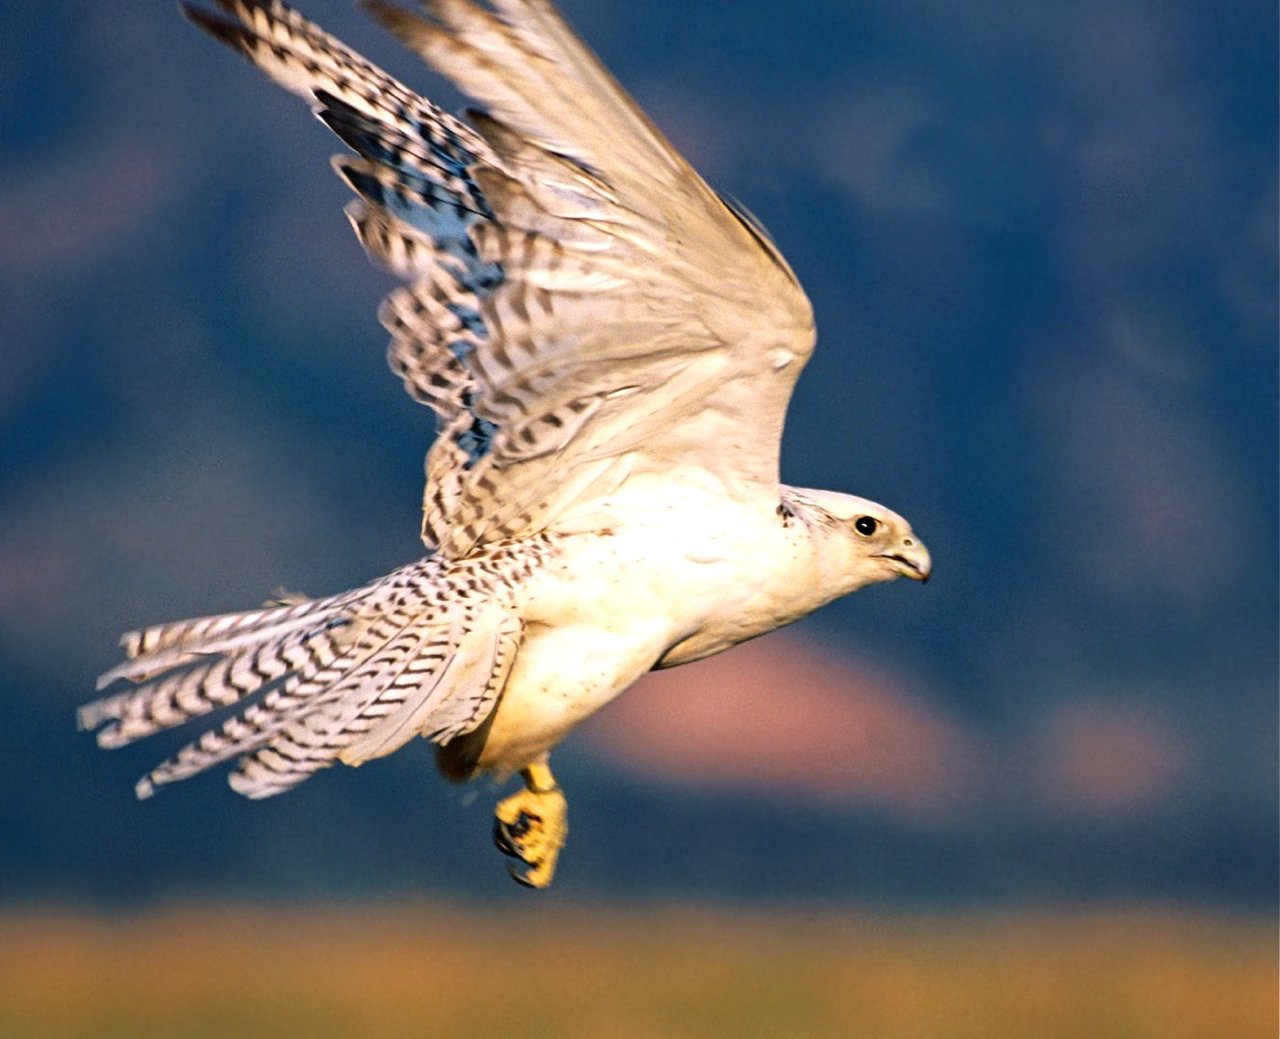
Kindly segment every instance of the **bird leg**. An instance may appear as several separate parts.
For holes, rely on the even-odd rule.
[[[524,885],[536,888],[546,888],[552,880],[558,856],[567,836],[567,803],[545,759],[521,771],[524,788],[498,803],[495,813],[494,840],[500,851],[525,863],[529,868],[523,873],[513,866],[509,872],[513,878]]]

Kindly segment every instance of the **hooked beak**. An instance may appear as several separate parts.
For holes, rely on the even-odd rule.
[[[882,554],[882,558],[889,560],[895,570],[901,575],[925,584],[930,577],[932,566],[930,554],[923,544],[914,537],[905,540],[891,552]]]

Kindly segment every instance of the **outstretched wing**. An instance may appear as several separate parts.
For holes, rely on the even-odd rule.
[[[779,440],[792,386],[813,346],[812,310],[784,259],[751,218],[716,195],[661,135],[545,0],[425,0],[422,16],[372,0],[364,5],[381,23],[487,109],[468,113],[471,127],[445,114],[278,3],[220,0],[234,22],[193,11],[194,19],[240,49],[282,84],[312,98],[318,114],[358,155],[335,165],[361,199],[348,210],[358,235],[372,257],[411,282],[388,297],[379,315],[392,334],[391,361],[412,394],[439,414],[442,429],[428,456],[423,537],[455,557],[482,543],[561,525],[639,476],[692,481],[738,498],[777,500]]]

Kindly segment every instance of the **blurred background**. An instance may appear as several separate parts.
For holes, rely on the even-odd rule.
[[[150,622],[251,607],[281,587],[317,595],[348,588],[418,556],[421,461],[433,424],[386,370],[374,309],[391,282],[368,265],[340,212],[348,196],[324,160],[340,147],[297,101],[187,25],[169,4],[60,2],[0,9],[0,694],[8,712],[0,741],[0,929],[10,961],[0,973],[0,1034],[89,1034],[113,1020],[124,1035],[201,1020],[211,1036],[245,1024],[189,986],[165,986],[171,1021],[133,971],[194,963],[189,975],[285,993],[331,992],[306,1034],[343,1024],[336,965],[282,981],[265,966],[324,946],[357,950],[388,990],[421,1000],[427,983],[494,994],[484,962],[538,985],[577,971],[581,959],[543,961],[538,981],[519,943],[591,950],[620,1035],[977,1034],[1051,1034],[1036,1023],[1074,1021],[1081,1035],[1274,1034],[1277,873],[1277,42],[1275,5],[1251,0],[1082,0],[1074,4],[916,1],[564,0],[569,18],[710,183],[744,201],[772,231],[814,300],[820,346],[797,390],[784,444],[784,479],[874,497],[909,517],[935,555],[934,580],[872,589],[717,659],[650,677],[573,736],[556,755],[574,826],[553,892],[536,898],[508,883],[488,836],[496,787],[447,788],[422,745],[360,769],[327,771],[284,798],[249,804],[206,775],[140,805],[132,782],[191,735],[171,733],[107,755],[73,725],[123,631]],[[448,108],[463,100],[342,0],[308,0],[303,12]],[[555,1034],[606,1035],[585,1010],[543,1020],[490,998],[489,1013]],[[666,995],[631,1001],[613,981],[626,972]],[[425,1035],[412,1013],[363,1031]],[[482,1016],[454,1023],[452,1034],[491,1034]],[[65,1017],[87,992],[100,1017]]]

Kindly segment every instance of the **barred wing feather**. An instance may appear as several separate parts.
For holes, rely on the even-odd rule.
[[[426,0],[421,15],[375,1],[363,5],[385,26],[487,109],[467,114],[471,125],[445,114],[278,2],[223,1],[227,21],[198,11],[192,15],[290,89],[310,98],[320,118],[358,154],[334,163],[359,198],[347,211],[370,257],[411,282],[390,294],[379,315],[391,334],[390,361],[412,395],[437,411],[441,431],[428,456],[423,529],[425,543],[456,559],[478,545],[549,528],[638,475],[657,471],[674,481],[691,468],[717,479],[729,495],[775,498],[780,435],[791,388],[814,344],[810,304],[768,237],[704,183],[544,0]]]
[[[472,409],[492,430],[481,457],[464,457],[445,435],[432,450],[423,534],[455,555],[478,543],[537,531],[638,474],[657,471],[676,481],[686,466],[717,477],[728,494],[776,498],[779,440],[792,386],[814,342],[808,301],[781,257],[688,166],[547,3],[536,0],[499,0],[492,11],[468,0],[429,0],[424,18],[377,2],[365,6],[411,47],[489,109],[470,118],[495,157],[476,161],[470,172],[494,216],[470,228],[479,256],[505,274],[478,308],[487,336],[466,362],[474,381]]]

